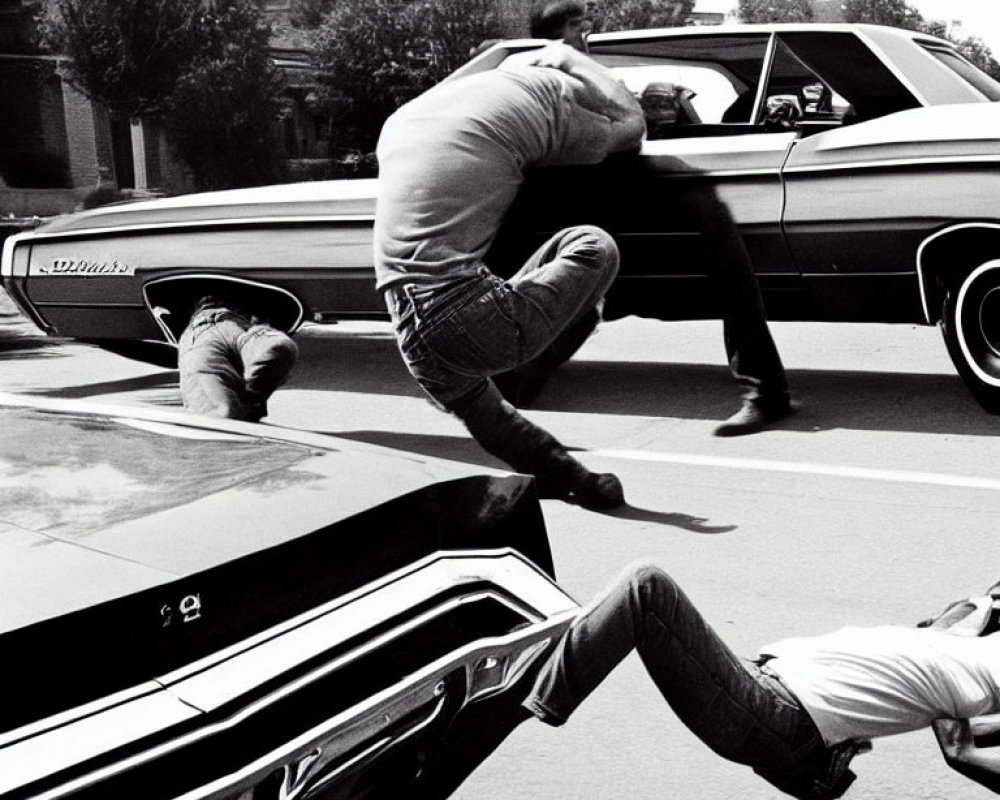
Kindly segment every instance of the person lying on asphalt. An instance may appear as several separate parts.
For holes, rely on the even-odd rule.
[[[525,711],[550,725],[560,726],[624,657],[635,648],[654,683],[677,716],[718,755],[746,766],[790,796],[815,800],[840,797],[856,777],[848,767],[853,756],[870,748],[870,739],[933,726],[947,762],[963,774],[1000,794],[1000,748],[982,746],[975,738],[985,732],[1000,733],[1000,722],[973,720],[1000,710],[1000,582],[983,595],[952,604],[941,614],[916,626],[848,627],[826,635],[786,639],[764,647],[753,661],[738,658],[713,630],[676,583],[654,564],[640,561],[632,565],[584,608],[554,647],[523,704]]]
[[[291,337],[246,309],[236,297],[218,293],[200,298],[195,304],[191,317],[178,342],[178,362],[181,397],[185,408],[193,413],[256,422],[268,414],[267,402],[275,390],[286,381],[297,359],[298,349]]]

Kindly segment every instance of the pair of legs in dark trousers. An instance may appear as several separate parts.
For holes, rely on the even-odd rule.
[[[255,321],[243,314],[224,307],[213,306],[196,312],[180,337],[178,345],[178,365],[180,377],[180,391],[185,408],[192,412],[218,417],[250,421],[258,421],[267,414],[267,400],[288,377],[297,359],[298,349],[291,337],[270,325]]]
[[[386,297],[403,360],[421,387],[436,403],[460,417],[474,438],[489,452],[518,470],[536,475],[547,491],[574,498],[586,505],[609,507],[624,502],[621,485],[613,475],[590,473],[553,436],[529,421],[503,398],[490,377],[518,370],[530,363],[565,361],[580,343],[576,324],[592,315],[618,272],[618,248],[607,233],[589,225],[563,229],[535,252],[516,274],[504,282],[482,265],[475,275],[468,275],[444,287],[425,289],[416,284],[397,284],[386,289]]]
[[[633,565],[584,608],[555,647],[524,704],[531,713],[546,723],[559,726],[634,648],[663,697],[685,725],[721,757],[750,766],[780,789],[800,797],[838,797],[854,777],[843,762],[831,767],[832,750],[826,748],[812,720],[790,692],[759,663],[738,659],[707,623],[680,588],[665,572],[650,564]]]
[[[721,299],[724,327],[724,340],[730,371],[743,391],[743,408],[716,429],[716,434],[728,436],[754,432],[769,423],[787,416],[791,411],[788,385],[783,365],[769,329],[760,289],[748,252],[727,208],[713,190],[706,188],[694,194],[692,199],[697,205],[706,253],[715,295]]]
[[[707,190],[697,196],[703,234],[716,293],[722,302],[725,345],[731,373],[743,390],[745,398],[770,402],[788,402],[788,387],[785,371],[768,326],[760,290],[747,249],[726,207],[713,191]]]

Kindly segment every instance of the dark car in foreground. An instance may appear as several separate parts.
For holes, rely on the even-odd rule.
[[[561,633],[577,607],[555,584],[546,534],[532,479],[299,431],[130,407],[108,407],[0,394],[0,590],[4,599],[0,612],[0,797],[17,798],[170,798],[234,800],[446,797],[520,720],[511,687],[531,681],[546,645]]]
[[[713,192],[729,207],[750,252],[771,319],[941,324],[950,354],[960,374],[986,409],[1000,409],[1000,84],[967,62],[949,42],[916,32],[866,25],[787,24],[682,28],[596,34],[588,40],[593,57],[610,68],[638,95],[652,83],[671,88],[685,104],[673,124],[652,126],[640,152],[593,167],[538,170],[529,177],[493,252],[492,265],[501,272],[564,224],[593,223],[611,230],[622,248],[622,269],[604,308],[609,318],[632,314],[668,320],[720,317],[719,292],[713,287],[693,195]],[[5,242],[2,284],[29,317],[51,334],[94,340],[121,350],[123,341],[173,343],[186,319],[177,310],[218,281],[237,281],[260,293],[283,327],[293,329],[302,322],[385,315],[374,289],[371,247],[375,184],[374,180],[297,184],[188,196],[69,215]],[[458,70],[455,75],[496,67],[505,54],[540,42],[498,44]]]

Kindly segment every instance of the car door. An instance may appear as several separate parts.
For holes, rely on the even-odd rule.
[[[801,138],[792,149],[783,170],[786,197],[783,223],[788,246],[815,306],[814,316],[836,320],[917,321],[921,316],[915,254],[921,241],[940,224],[938,183],[947,179],[946,170],[922,167],[912,142],[922,136],[917,121],[906,123],[907,111],[922,105],[912,82],[864,37],[853,31],[787,32],[779,36],[779,49],[789,58],[805,64],[834,95],[825,125],[807,118],[799,122]]]
[[[783,300],[798,290],[799,275],[781,238],[782,190],[779,171],[797,134],[790,130],[770,128],[759,122],[763,100],[761,82],[774,45],[770,32],[722,33],[693,28],[680,32],[601,34],[590,38],[591,55],[614,72],[642,102],[647,116],[648,136],[639,153],[612,157],[597,167],[544,169],[529,175],[497,249],[502,261],[518,263],[526,254],[526,238],[520,237],[521,250],[512,249],[510,231],[534,231],[531,244],[567,225],[587,223],[602,226],[614,235],[623,254],[620,274],[606,301],[605,315],[611,318],[631,314],[664,319],[718,318],[718,292],[709,278],[712,262],[702,218],[705,207],[724,203],[736,221],[761,281],[770,313],[776,313]],[[676,112],[671,120],[658,120],[648,101],[654,91],[673,95]]]

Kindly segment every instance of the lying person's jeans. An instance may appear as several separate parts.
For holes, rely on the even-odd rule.
[[[297,346],[287,334],[268,325],[254,322],[240,314],[224,309],[212,308],[195,314],[179,339],[178,363],[181,395],[185,408],[194,413],[244,420],[256,421],[267,414],[267,399],[287,378],[297,359]]]
[[[760,663],[738,659],[707,623],[680,588],[666,573],[651,564],[638,564],[627,569],[623,576],[586,606],[555,647],[524,704],[531,713],[548,724],[560,725],[634,647],[664,698],[683,723],[721,757],[749,766],[780,788],[798,797],[838,797],[854,777],[846,768],[851,756],[831,766],[834,751],[826,747],[813,721],[791,693]],[[824,784],[833,769],[831,785]]]
[[[427,394],[441,406],[460,414],[462,408],[486,389],[487,377],[518,368],[552,348],[559,348],[572,325],[597,306],[617,274],[619,260],[617,246],[607,233],[590,225],[564,229],[544,244],[512,278],[503,281],[483,265],[478,274],[461,280],[446,288],[424,289],[415,284],[392,285],[386,292],[386,300],[396,331],[399,348],[408,369]]]

